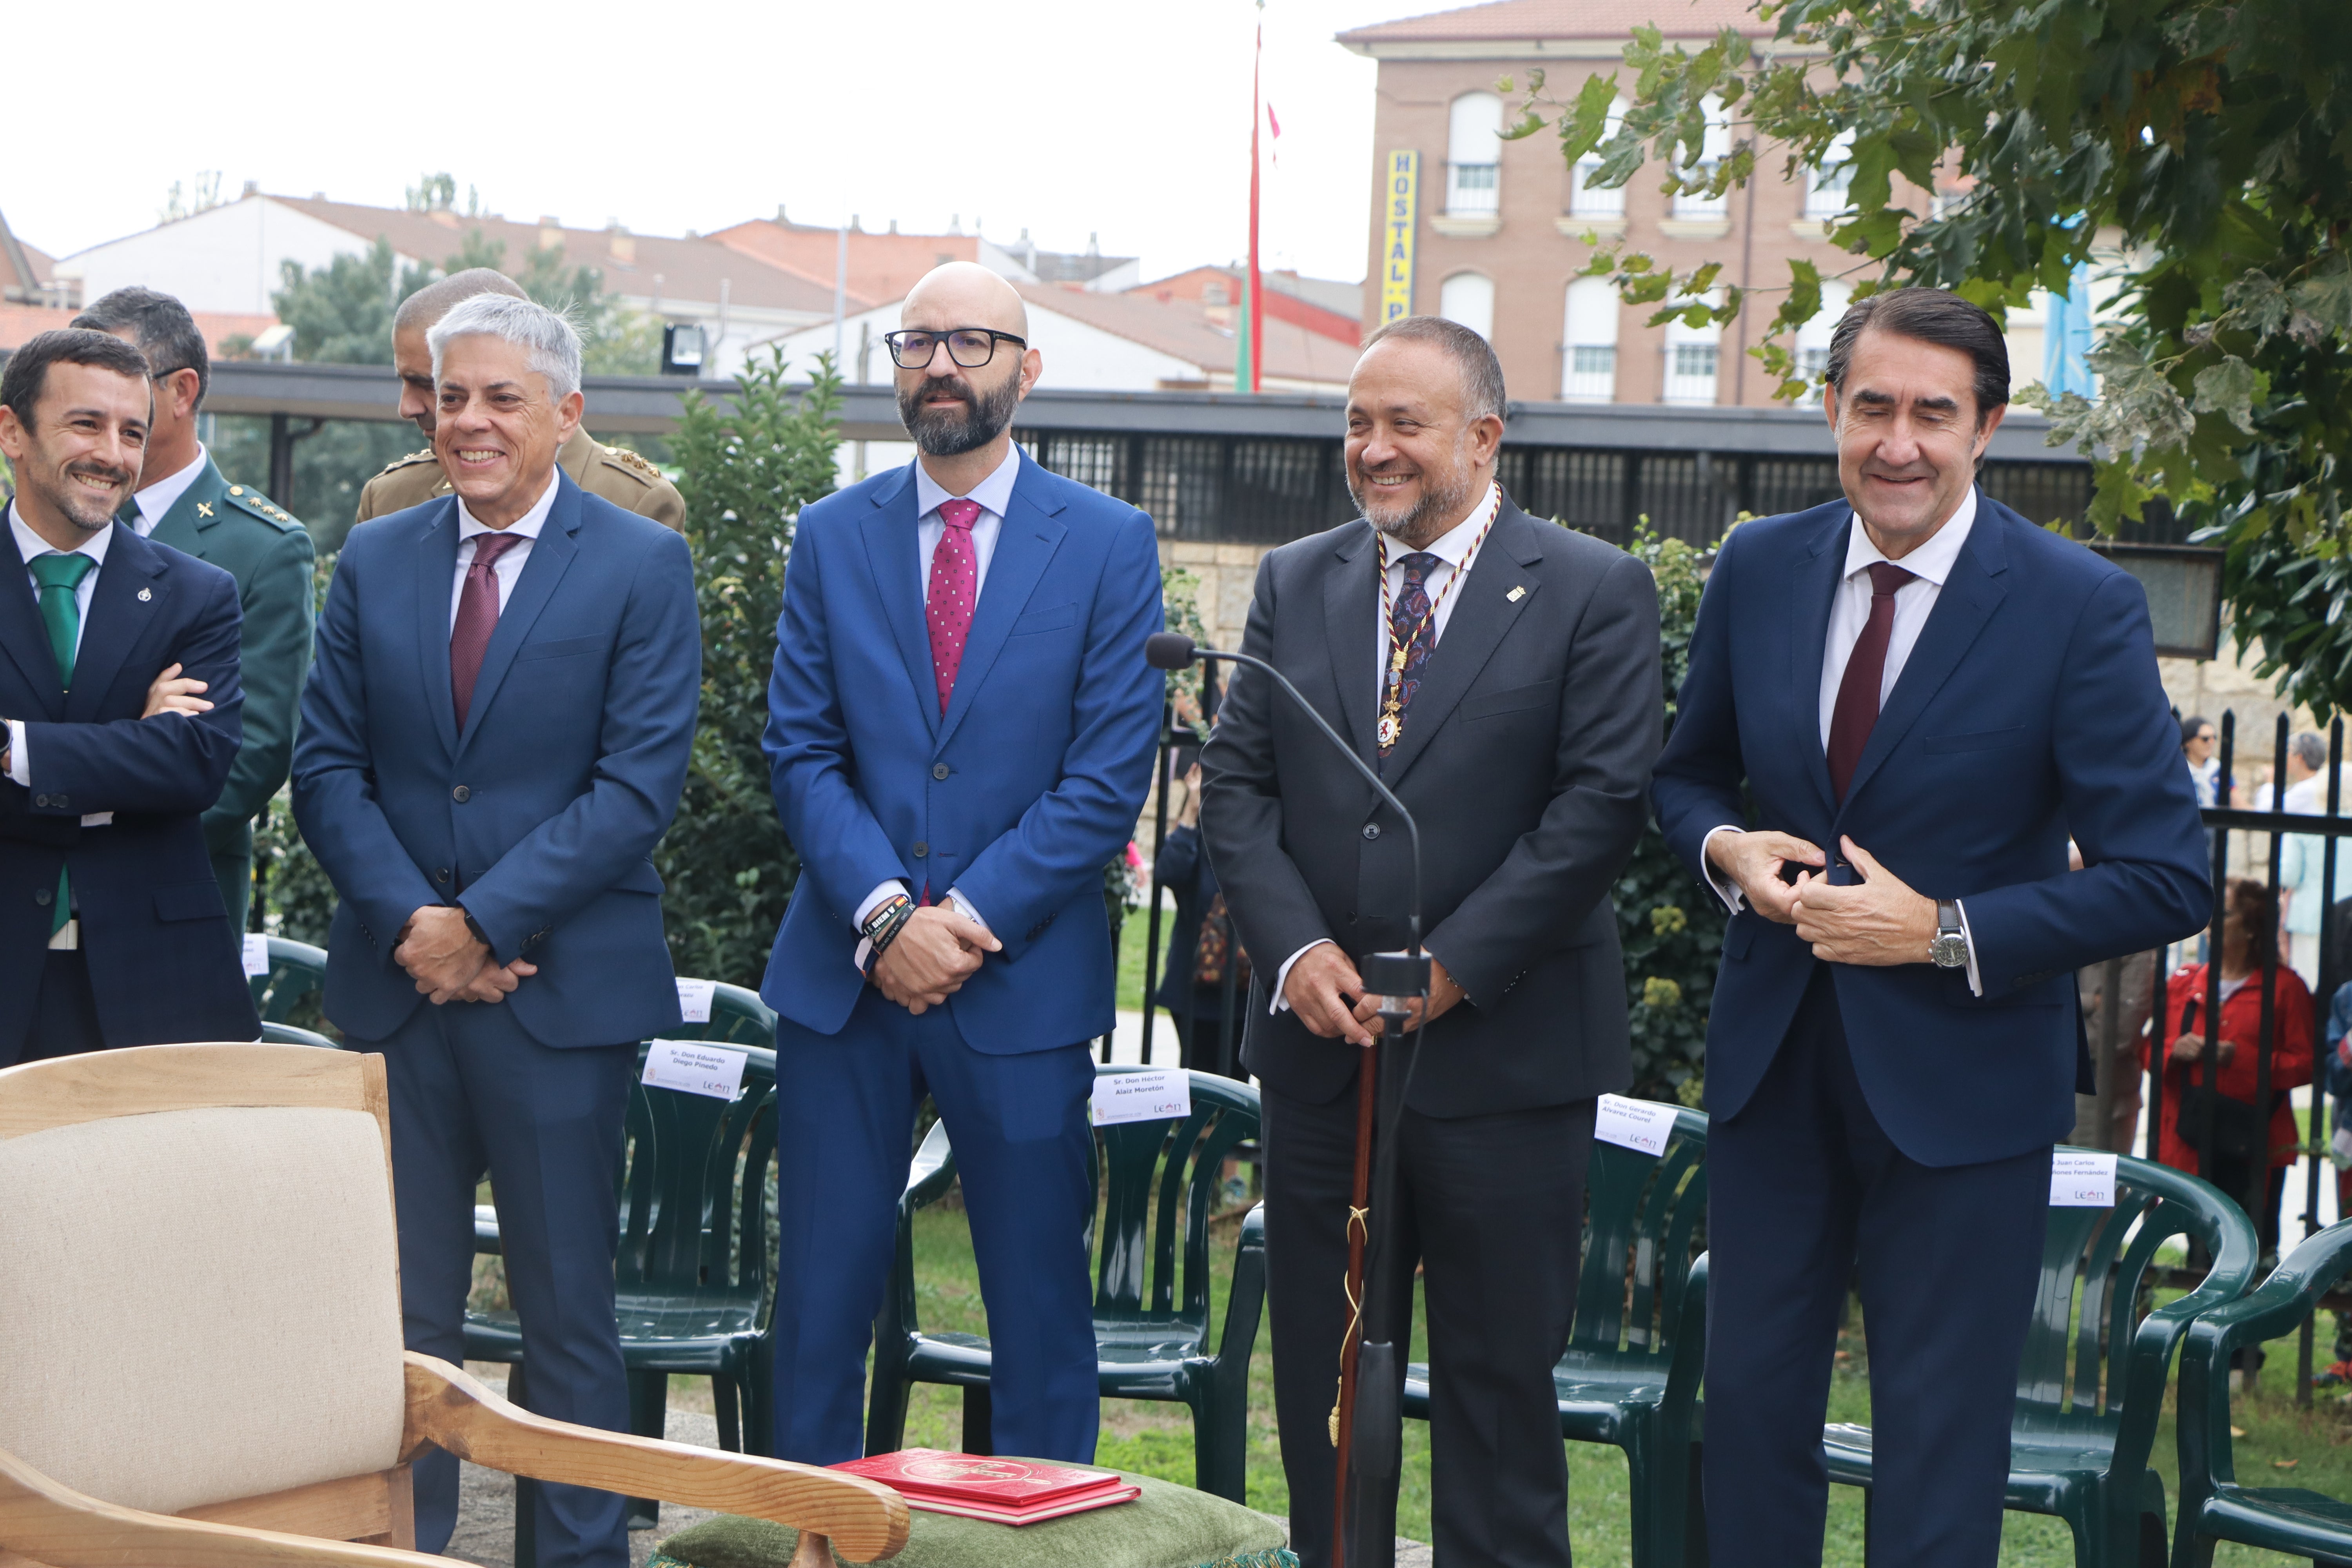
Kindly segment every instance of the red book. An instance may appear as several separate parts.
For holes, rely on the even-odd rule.
[[[1116,1472],[916,1448],[876,1456],[831,1467],[883,1482],[899,1491],[911,1507],[986,1520],[1015,1526],[1123,1502],[1140,1495],[1140,1489],[1123,1480]]]

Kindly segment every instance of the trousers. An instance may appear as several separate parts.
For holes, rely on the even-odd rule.
[[[405,1346],[462,1365],[464,1310],[472,1279],[476,1190],[487,1173],[496,1198],[508,1288],[520,1321],[531,1411],[558,1420],[615,1432],[628,1430],[628,1396],[615,1314],[614,1260],[625,1112],[637,1051],[635,1044],[556,1049],[532,1039],[504,1004],[422,1005],[398,1031],[366,1047],[385,1056],[389,1092]],[[537,1485],[535,1526],[540,1568],[627,1568],[629,1553],[622,1497],[577,1486]],[[414,1464],[417,1551],[440,1554],[457,1522],[459,1472],[456,1458],[435,1448]]]
[[[1822,1439],[1837,1330],[1850,1282],[1859,1280],[1868,1352],[1874,1425],[1871,1561],[1913,1568],[1992,1568],[1999,1556],[2012,1405],[2042,1263],[2052,1163],[2048,1147],[1982,1164],[1932,1168],[1906,1157],[1877,1123],[1854,1072],[1829,964],[1820,963],[1768,1072],[1746,1107],[1709,1127],[1707,1351],[1703,1483],[1708,1544],[1718,1568],[1791,1568],[1821,1563],[1828,1481]]]
[[[52,950],[47,952],[33,1014],[26,1037],[20,1041],[0,1043],[0,1067],[64,1056],[81,1054],[107,1048],[98,1016],[96,1001],[84,954],[79,950]]]

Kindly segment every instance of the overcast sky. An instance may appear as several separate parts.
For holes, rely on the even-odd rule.
[[[155,224],[171,185],[216,169],[226,199],[250,179],[268,192],[395,206],[421,174],[446,170],[478,190],[484,210],[594,227],[616,218],[639,233],[707,232],[784,207],[795,220],[938,230],[954,216],[1003,242],[1028,227],[1041,247],[1140,255],[1146,279],[1244,254],[1252,26],[1265,19],[1265,91],[1283,129],[1265,201],[1261,245],[1265,263],[1353,281],[1364,274],[1371,183],[1374,64],[1331,41],[1340,28],[1446,7],[1437,0],[1192,0],[1151,6],[1096,0],[865,0],[865,4],[717,0],[437,8],[234,0],[204,12],[134,0],[103,9],[100,76],[17,60],[5,92],[23,153],[0,177],[0,211],[24,240],[60,256]],[[54,63],[73,58],[62,36],[43,52]]]

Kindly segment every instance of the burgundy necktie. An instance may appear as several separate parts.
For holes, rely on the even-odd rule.
[[[1894,563],[1882,561],[1868,565],[1874,593],[1867,621],[1855,643],[1845,668],[1835,701],[1827,750],[1828,765],[1837,798],[1842,803],[1878,716],[1881,690],[1894,619],[1895,592],[1916,575]]]
[[[474,691],[488,645],[500,618],[499,595],[493,565],[508,550],[522,541],[521,536],[502,532],[485,532],[476,536],[476,552],[465,576],[450,643],[450,669],[456,718],[460,731],[465,728]]]
[[[941,501],[939,510],[945,527],[934,552],[928,586],[927,615],[940,710],[945,716],[961,664],[975,607],[977,590],[977,563],[971,531],[982,508],[966,498]]]

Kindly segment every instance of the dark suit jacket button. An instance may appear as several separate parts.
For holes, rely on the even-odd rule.
[[[1368,841],[1379,839],[1381,830],[1378,823],[1367,823],[1362,829],[1362,837]]]
[[[450,877],[449,868],[444,868],[436,869],[434,875],[436,881],[445,883],[448,881]]]
[[[69,804],[68,795],[61,794],[50,796],[52,805],[58,808],[67,808]]]
[[[943,763],[934,764],[932,771],[932,775],[935,780],[945,781],[950,774],[950,768]]]
[[[912,853],[917,858],[927,858],[929,851],[929,847],[926,841],[917,841],[912,847]]]
[[[35,897],[37,906],[47,907],[52,902],[53,891],[46,887],[36,890]]]
[[[454,801],[460,804],[466,803],[470,797],[470,791],[468,786],[461,784],[454,787],[451,793]]]
[[[50,797],[46,795],[37,795],[35,798],[36,808],[47,808],[50,804]]]

